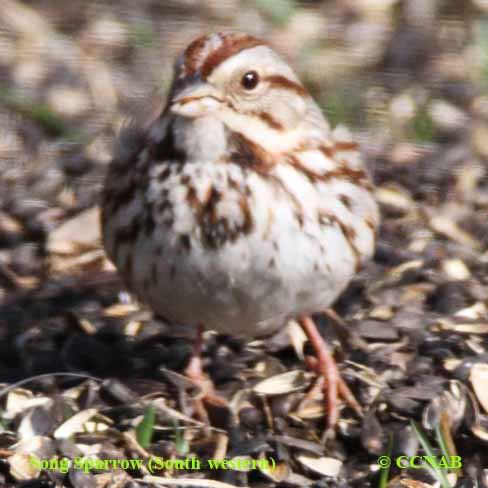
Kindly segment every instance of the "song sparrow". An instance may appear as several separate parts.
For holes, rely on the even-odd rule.
[[[290,67],[265,43],[248,35],[226,32],[201,37],[192,42],[175,63],[175,77],[166,106],[160,115],[146,127],[129,126],[121,136],[104,185],[102,221],[105,249],[130,288],[159,315],[174,323],[187,323],[225,333],[250,337],[267,336],[285,325],[289,318],[297,318],[317,351],[317,371],[327,376],[328,424],[333,427],[337,419],[336,399],[338,392],[355,405],[309,314],[323,310],[335,300],[374,249],[378,215],[371,184],[356,145],[344,129],[331,130],[325,118]]]

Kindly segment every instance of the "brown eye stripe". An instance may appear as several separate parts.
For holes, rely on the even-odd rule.
[[[204,80],[208,78],[214,69],[230,57],[246,49],[266,44],[260,40],[251,36],[232,33],[224,34],[220,33],[218,36],[222,44],[208,52],[207,44],[216,39],[211,36],[204,36],[197,39],[187,48],[184,54],[185,75],[190,75],[199,70],[201,78]],[[272,75],[264,78],[271,86],[292,91],[302,96],[306,96],[306,91],[300,84],[289,79],[281,75]],[[207,53],[207,58],[203,57]]]
[[[206,79],[212,73],[214,69],[227,59],[243,50],[261,45],[263,45],[263,42],[251,36],[233,35],[229,35],[223,38],[223,44],[218,48],[210,53],[208,57],[204,61],[200,69],[200,74],[202,79]],[[188,64],[186,69],[189,69]]]
[[[336,142],[335,145],[335,149],[338,151],[350,151],[357,150],[359,146],[360,145],[356,142],[353,141],[349,142]]]
[[[274,119],[272,115],[266,112],[252,112],[252,115],[254,115],[260,119],[265,123],[271,128],[277,130],[282,130],[284,129],[283,125]]]
[[[292,91],[302,96],[306,96],[306,91],[300,84],[290,80],[284,76],[278,75],[272,75],[264,78],[265,82],[266,81],[272,86]]]
[[[319,146],[319,151],[320,151],[327,157],[332,158],[335,156],[336,152],[335,147],[333,146]]]

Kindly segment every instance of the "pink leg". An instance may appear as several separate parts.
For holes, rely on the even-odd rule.
[[[216,395],[213,391],[213,385],[204,375],[201,355],[203,342],[203,327],[198,327],[197,336],[193,344],[193,349],[192,356],[184,372],[189,379],[201,388],[202,394],[193,399],[193,405],[196,417],[206,424],[210,424],[205,404],[212,404],[218,407],[223,407],[227,406],[226,400]]]
[[[203,328],[199,327],[197,331],[197,337],[193,343],[193,347],[192,356],[184,372],[187,377],[200,386],[202,386],[204,382],[204,378],[203,371],[201,353],[202,353],[203,335]]]
[[[320,334],[313,320],[309,317],[304,317],[299,322],[311,343],[317,356],[314,367],[318,374],[322,375],[325,379],[323,386],[326,408],[328,414],[327,425],[329,430],[334,428],[338,419],[338,395],[340,394],[349,405],[352,408],[360,415],[362,414],[360,406],[347,386],[340,376],[336,363],[332,356],[326,343]],[[313,365],[313,361],[310,357],[309,364]]]

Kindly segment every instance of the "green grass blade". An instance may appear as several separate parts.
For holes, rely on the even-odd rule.
[[[136,437],[139,444],[144,448],[148,448],[151,444],[153,434],[154,430],[155,420],[155,408],[152,404],[147,406],[144,412],[144,416],[142,420],[139,424],[136,429]]]
[[[177,453],[181,456],[188,454],[189,450],[189,446],[180,429],[178,423],[175,419],[173,419],[173,423],[175,431],[175,444]]]
[[[413,420],[411,425],[419,441],[427,455],[432,458],[436,455],[433,448],[426,436],[417,425]],[[428,466],[433,470],[435,478],[440,482],[442,488],[453,488],[449,482],[443,470],[437,466]],[[428,467],[426,462],[426,468]]]
[[[386,468],[382,469],[381,472],[379,480],[378,488],[385,488],[387,487],[390,468],[391,464]],[[392,450],[393,446],[393,436],[391,433],[388,435],[387,450],[386,455],[391,459]]]

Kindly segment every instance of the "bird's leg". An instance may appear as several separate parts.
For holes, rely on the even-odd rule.
[[[197,417],[204,423],[208,425],[209,421],[207,413],[203,403],[202,398],[208,393],[208,385],[203,372],[201,352],[202,354],[203,336],[203,328],[198,326],[197,335],[192,344],[192,354],[189,362],[184,372],[187,377],[201,389],[201,393],[197,395],[197,397],[193,399],[193,407]]]
[[[227,406],[226,400],[220,397],[215,394],[212,383],[205,375],[203,371],[202,357],[203,335],[203,327],[198,327],[197,332],[197,336],[193,343],[193,347],[192,356],[184,372],[187,377],[201,389],[201,393],[193,400],[193,406],[197,417],[206,424],[210,425],[209,418],[205,404],[210,404],[219,407],[223,407]]]
[[[359,417],[363,416],[362,408],[355,398],[353,394],[345,382],[339,374],[338,381],[338,396],[342,397],[349,406],[349,407],[353,409]],[[317,358],[310,356],[306,356],[305,360],[306,360],[307,367],[311,370],[317,372],[320,376],[322,371],[320,371]],[[326,387],[325,385],[323,380],[319,385]],[[326,380],[322,375],[321,379]]]
[[[328,430],[332,430],[336,425],[338,418],[338,406],[337,401],[339,394],[358,415],[362,414],[361,407],[354,397],[352,393],[340,376],[336,363],[331,354],[328,346],[319,332],[314,322],[311,317],[304,317],[299,322],[316,353],[316,358],[315,363],[312,358],[309,363],[316,371],[316,372],[324,377],[323,389],[328,416],[327,423]]]
[[[184,372],[187,377],[199,386],[203,388],[204,378],[201,354],[202,353],[203,337],[203,327],[198,327],[197,331],[197,335],[192,345],[192,355],[188,364]]]

